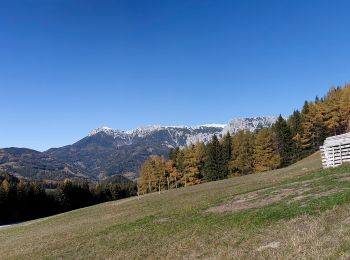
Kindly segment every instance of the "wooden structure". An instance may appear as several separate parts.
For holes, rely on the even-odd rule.
[[[324,145],[320,147],[321,154],[322,158],[322,162],[323,168],[327,168],[339,166],[345,162],[349,162],[350,164],[350,133],[345,134],[329,137],[325,140]]]

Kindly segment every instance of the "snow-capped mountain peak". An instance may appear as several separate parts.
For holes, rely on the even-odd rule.
[[[117,130],[109,127],[103,126],[104,127],[100,127],[93,130],[88,134],[88,136],[92,136],[97,134],[99,133],[103,133],[113,136],[118,135],[122,133],[123,133],[123,131]]]

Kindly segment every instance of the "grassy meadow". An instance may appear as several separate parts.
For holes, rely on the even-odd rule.
[[[312,258],[350,258],[350,166],[344,166],[330,170],[320,170],[320,155],[317,153],[287,168],[264,173],[260,173],[168,191],[141,196],[140,201],[135,197],[93,206],[46,218],[0,228],[0,258],[7,259],[168,259],[180,258],[184,259],[203,258],[231,259]]]

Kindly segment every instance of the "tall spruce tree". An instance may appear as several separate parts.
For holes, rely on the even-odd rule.
[[[185,160],[184,155],[184,151],[180,149],[178,151],[177,149],[176,158],[175,165],[178,171],[179,171],[182,175],[185,169],[184,160]]]
[[[307,101],[305,101],[303,105],[303,107],[301,113],[303,115],[307,114],[309,111],[309,102]]]
[[[302,122],[302,116],[299,110],[294,110],[292,115],[288,118],[287,123],[290,128],[291,132],[293,137],[297,135],[297,134],[302,135],[303,131]]]
[[[227,132],[227,134],[223,137],[222,142],[222,152],[223,170],[224,171],[223,173],[225,178],[229,173],[229,162],[231,161],[232,157],[232,138],[229,132]]]
[[[298,110],[294,110],[292,115],[288,118],[287,123],[290,128],[292,135],[293,144],[292,147],[292,157],[291,162],[293,163],[301,159],[305,156],[305,152],[303,150],[302,137],[304,129],[303,128],[303,120],[302,113]]]
[[[205,163],[205,170],[204,175],[205,179],[211,181],[221,179],[225,177],[225,173],[222,156],[222,148],[218,139],[216,135],[214,135],[211,141],[207,146],[207,153]]]
[[[286,120],[280,115],[277,120],[273,127],[273,130],[275,135],[275,139],[276,147],[281,159],[281,166],[283,167],[287,166],[292,162],[293,154],[293,143],[291,130],[287,124]]]

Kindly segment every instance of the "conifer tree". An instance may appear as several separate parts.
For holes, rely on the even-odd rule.
[[[324,111],[324,122],[327,129],[328,135],[337,135],[337,134],[342,132],[343,130],[341,126],[342,125],[341,104],[341,89],[333,88],[329,91],[329,92],[327,96],[327,100],[321,105]]]
[[[302,135],[303,131],[302,124],[302,116],[299,110],[294,110],[293,113],[288,119],[287,123],[290,128],[291,132],[293,137],[297,135],[297,134]]]
[[[144,194],[145,193],[159,190],[160,189],[164,189],[166,185],[166,181],[165,168],[164,162],[162,158],[158,156],[152,156],[144,162],[141,168],[140,174],[139,181],[140,192]]]
[[[197,165],[199,172],[199,178],[203,179],[203,173],[205,165],[205,146],[203,142],[197,142],[194,146],[194,154],[196,159]]]
[[[293,163],[301,159],[306,155],[303,151],[302,137],[303,133],[303,118],[302,113],[298,110],[294,110],[292,115],[288,118],[287,123],[291,131],[293,143],[292,146],[292,154],[291,163]]]
[[[1,188],[3,189],[5,193],[9,193],[11,188],[11,186],[10,182],[6,179],[4,179],[1,184]]]
[[[280,163],[280,156],[276,150],[276,146],[273,139],[273,133],[271,129],[267,128],[260,130],[256,135],[254,141],[254,151],[253,155],[254,161],[254,168],[256,172],[261,172],[275,169],[279,167]]]
[[[322,145],[323,141],[326,137],[325,124],[324,109],[322,106],[323,103],[308,103],[307,113],[303,115],[303,130],[302,141],[304,149],[314,151],[312,150],[318,149],[319,146]]]
[[[341,123],[341,131],[343,132],[350,131],[350,84],[349,84],[341,90],[342,92],[341,98],[340,101],[340,105]]]
[[[179,184],[180,174],[177,169],[174,161],[172,160],[167,160],[165,163],[165,172],[168,179],[167,182],[169,181],[169,184],[170,188],[177,188]]]
[[[248,131],[239,131],[233,136],[232,143],[233,150],[232,151],[232,158],[229,164],[229,168],[231,173],[236,173],[242,175],[250,174],[254,171],[253,160],[254,135],[254,134]]]
[[[293,138],[293,145],[292,152],[293,156],[292,158],[292,162],[296,162],[300,160],[306,156],[304,155],[308,155],[307,150],[306,152],[303,148],[302,137],[298,132]]]
[[[175,165],[176,168],[178,173],[179,173],[179,179],[182,180],[185,174],[185,166],[184,162],[185,160],[184,151],[180,149],[179,149],[176,154],[176,158]],[[182,184],[185,184],[185,182],[182,182]]]
[[[151,177],[152,171],[152,167],[151,163],[150,158],[143,163],[141,167],[140,174],[139,178],[138,183],[140,190],[141,193],[144,194],[152,191],[152,175]]]
[[[223,173],[224,177],[228,176],[229,172],[229,162],[231,161],[232,157],[232,138],[229,132],[227,132],[227,134],[223,137],[222,144],[222,152],[223,168],[224,172]]]
[[[185,173],[183,177],[183,182],[187,181],[186,182],[186,185],[194,185],[200,183],[201,179],[201,170],[203,158],[204,154],[203,153],[202,146],[198,144],[190,146],[186,150],[185,148],[184,154],[185,158],[184,161],[185,169]]]
[[[293,156],[292,152],[293,150],[293,145],[292,134],[290,129],[285,119],[280,115],[277,120],[273,127],[274,134],[275,138],[276,147],[278,152],[281,159],[281,166],[284,167],[290,164],[292,160]]]
[[[302,109],[301,114],[304,115],[308,114],[309,110],[309,102],[307,101],[305,101]]]
[[[205,170],[204,175],[205,179],[211,181],[221,179],[225,177],[225,175],[222,156],[222,149],[219,141],[216,135],[214,135],[211,141],[207,146],[206,160],[205,163]]]

